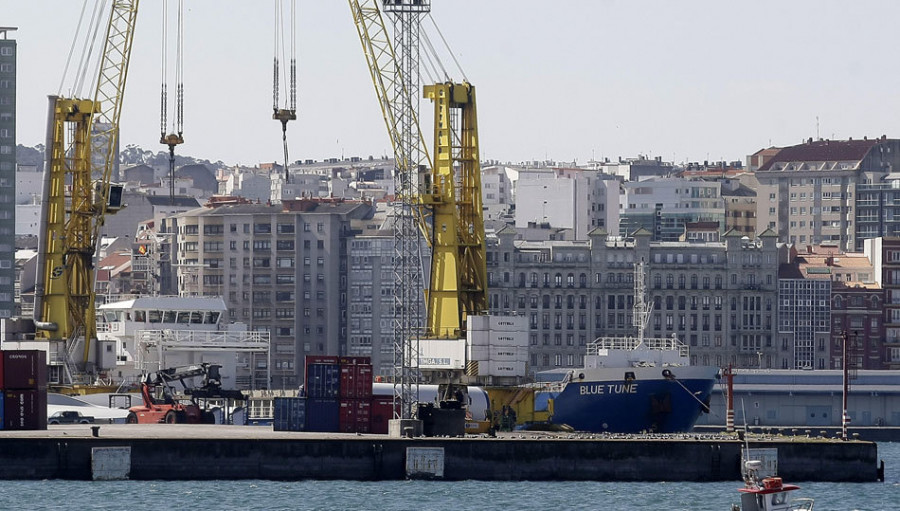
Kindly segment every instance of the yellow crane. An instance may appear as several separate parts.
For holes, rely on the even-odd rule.
[[[66,363],[79,338],[83,338],[82,366],[89,362],[91,343],[96,337],[94,274],[94,257],[105,215],[122,208],[122,186],[110,183],[115,162],[119,122],[139,0],[114,0],[112,4],[93,99],[82,99],[51,96],[47,138],[48,168],[45,189],[46,216],[40,242],[38,273],[35,294],[35,316],[36,338],[57,342],[65,348]]]
[[[430,285],[426,291],[427,303],[426,337],[457,339],[465,335],[466,320],[469,315],[485,312],[488,307],[484,225],[482,203],[475,89],[471,84],[448,82],[425,86],[424,96],[432,101],[434,108],[434,155],[430,187],[421,197],[421,202],[431,209],[431,236],[432,256]]]
[[[487,310],[487,278],[482,205],[475,88],[469,83],[446,82],[424,86],[424,96],[432,101],[434,109],[433,150],[429,153],[420,129],[417,143],[422,146],[427,166],[421,187],[410,201],[421,207],[416,208],[419,224],[432,249],[431,276],[430,285],[425,289],[427,309],[424,337],[429,338],[458,338],[465,333],[466,316]],[[402,149],[403,141],[400,124],[392,104],[392,90],[404,84],[395,60],[394,50],[375,0],[349,0],[354,19],[395,155],[401,158],[409,157]],[[412,167],[409,162],[397,162],[397,169],[408,169]],[[417,127],[415,112],[403,112],[412,116]]]

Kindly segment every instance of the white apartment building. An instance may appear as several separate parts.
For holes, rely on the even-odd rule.
[[[652,233],[654,240],[665,241],[678,241],[684,230],[685,222],[718,222],[720,233],[725,231],[725,203],[721,193],[721,183],[717,181],[704,181],[679,178],[648,178],[643,180],[625,182],[623,186],[623,198],[621,206],[619,235],[627,236],[642,227]]]

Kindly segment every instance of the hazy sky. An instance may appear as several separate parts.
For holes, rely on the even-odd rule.
[[[817,133],[823,138],[900,137],[900,71],[894,54],[900,45],[900,2],[893,0],[852,2],[827,0],[682,1],[660,0],[432,0],[432,15],[477,91],[482,158],[515,161],[547,158],[564,161],[651,155],[674,161],[743,160],[746,155],[769,145],[792,145]],[[186,0],[184,144],[177,149],[180,154],[247,165],[282,160],[280,123],[271,119],[274,2],[259,0]],[[390,146],[346,0],[297,0],[299,119],[288,126],[291,160],[389,154]],[[0,26],[18,26],[18,143],[30,146],[44,142],[47,95],[57,93],[82,4],[79,0],[0,0]],[[159,142],[161,0],[145,0],[141,5],[121,124],[122,142],[157,151],[165,149]]]

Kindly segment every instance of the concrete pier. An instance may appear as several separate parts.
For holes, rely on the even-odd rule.
[[[47,431],[0,431],[0,479],[60,479],[89,480],[97,477],[92,471],[92,460],[100,448],[115,447],[130,454],[123,478],[139,480],[264,479],[271,480],[330,479],[369,480],[396,480],[411,477],[428,477],[449,480],[717,481],[740,481],[740,456],[744,443],[730,435],[611,436],[534,433],[505,433],[497,437],[433,438],[392,438],[386,435],[275,432],[266,427],[187,425],[101,425],[95,436],[90,425],[53,426]],[[778,473],[787,481],[873,482],[879,479],[877,446],[872,442],[784,436],[749,437],[750,448],[778,448]]]

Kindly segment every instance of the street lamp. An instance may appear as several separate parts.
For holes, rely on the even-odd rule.
[[[764,352],[758,351],[756,354],[758,358],[758,368],[761,369],[761,358]]]

